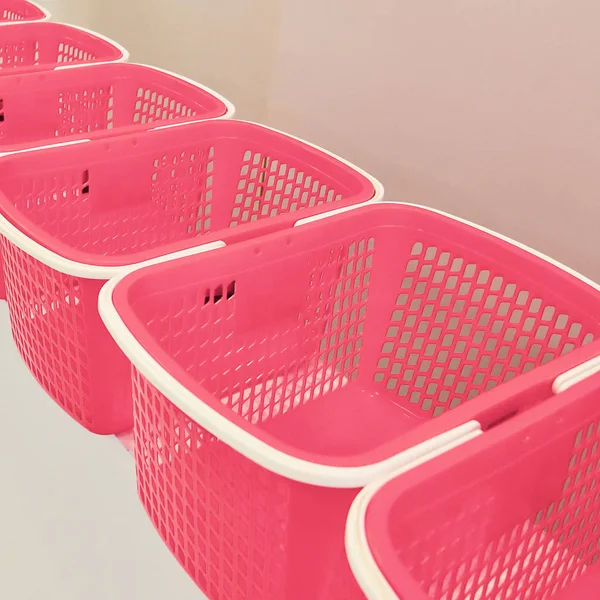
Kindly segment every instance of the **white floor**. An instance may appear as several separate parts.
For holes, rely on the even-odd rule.
[[[204,600],[203,596],[179,566],[158,537],[137,500],[133,460],[115,438],[93,436],[70,420],[40,388],[21,361],[10,334],[6,302],[0,302],[0,598],[12,600]]]

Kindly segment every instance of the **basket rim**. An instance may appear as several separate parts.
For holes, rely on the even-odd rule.
[[[392,572],[394,577],[399,576],[398,569],[392,570],[389,558],[396,554],[389,538],[380,539],[375,553],[367,533],[367,518],[378,533],[387,529],[389,512],[394,499],[447,471],[468,463],[474,457],[494,447],[498,447],[513,439],[531,440],[531,432],[549,421],[558,422],[557,417],[574,405],[596,396],[600,381],[600,356],[596,350],[591,358],[578,363],[554,379],[552,386],[554,395],[546,401],[531,407],[523,413],[495,428],[488,429],[483,426],[481,432],[457,441],[453,446],[448,445],[437,453],[373,482],[361,490],[352,503],[346,520],[345,539],[346,554],[352,571],[367,600],[399,600],[388,577]],[[402,565],[402,592],[411,598],[426,600],[426,594]],[[548,435],[540,435],[534,442],[540,449],[548,444]],[[380,503],[371,515],[367,514],[373,501]],[[576,429],[586,422],[586,415],[576,428],[569,424],[571,430]],[[558,436],[562,435],[561,429],[557,428]]]
[[[201,83],[191,78],[176,72],[142,62],[133,62],[126,60],[94,63],[79,63],[66,65],[56,70],[65,71],[69,71],[83,69],[91,72],[96,69],[105,69],[113,67],[117,67],[125,69],[140,69],[160,73],[179,81],[184,82],[209,94],[223,104],[225,109],[224,113],[215,118],[233,118],[236,110],[235,105],[227,98],[212,88]],[[41,71],[31,71],[24,73],[7,74],[3,75],[5,82],[11,78],[28,79],[46,77],[51,71],[39,70]],[[189,123],[197,122],[193,120],[177,122],[177,124]],[[29,145],[25,149],[35,150],[38,147]],[[148,128],[148,130],[156,129],[157,126]],[[3,151],[0,156],[8,153]],[[60,145],[60,141],[53,145]],[[84,139],[86,134],[81,134]]]
[[[4,23],[3,26],[35,28],[35,27],[65,29],[74,30],[79,31],[104,42],[112,46],[120,55],[119,57],[98,61],[91,63],[66,64],[58,63],[49,63],[47,67],[36,69],[27,68],[19,69],[14,69],[14,73],[9,73],[15,75],[41,71],[49,71],[62,70],[85,66],[92,64],[96,65],[113,63],[118,62],[127,62],[130,55],[129,51],[121,44],[105,35],[85,27],[68,23],[53,21],[47,19],[35,21],[17,21]]]
[[[430,454],[421,457],[388,475],[364,487],[355,498],[348,513],[345,530],[345,543],[346,555],[352,572],[359,586],[368,600],[399,600],[387,579],[379,567],[371,548],[366,531],[366,514],[371,502],[381,489],[403,474],[426,463],[431,460],[484,434],[480,428],[445,446],[438,448]]]
[[[118,312],[113,299],[113,293],[127,275],[122,275],[108,282],[101,291],[99,297],[99,312],[107,328],[117,343],[135,366],[172,403],[200,425],[248,458],[275,472],[296,480],[331,487],[359,487],[368,483],[378,476],[396,469],[403,464],[450,442],[447,438],[438,438],[412,448],[413,453],[392,456],[371,464],[358,466],[335,466],[312,462],[273,447],[204,403],[200,398],[167,372],[153,355],[141,345]],[[509,240],[512,245],[527,251],[568,272],[596,291],[600,291],[600,286],[556,262],[516,242]],[[458,427],[453,429],[455,435],[470,434],[480,426],[476,421],[467,421],[466,414],[461,415],[462,422],[457,419]],[[417,207],[423,210],[461,221],[445,213],[425,207]],[[373,205],[372,209],[380,205],[415,206],[384,201]],[[414,443],[418,443],[423,439],[415,433]],[[488,232],[497,238],[508,239],[493,232]],[[344,212],[359,210],[365,206],[351,208]],[[466,222],[477,229],[488,231],[479,226]],[[132,276],[140,276],[135,268],[128,273],[137,272]],[[187,256],[194,255],[193,249]]]
[[[160,247],[156,248],[156,257],[142,260],[123,260],[123,264],[113,265],[101,265],[73,260],[44,246],[25,233],[0,213],[0,233],[16,246],[40,262],[64,274],[89,279],[109,279],[134,267],[147,266],[157,259],[161,262],[166,258],[174,258],[194,253],[195,249],[207,245],[211,248],[218,247],[213,244],[225,244],[222,240],[214,239],[219,236],[217,231],[209,242],[183,250],[161,252]],[[359,204],[344,207],[310,217],[298,217],[293,226],[301,225],[354,208],[381,201],[384,193],[383,185],[374,177],[355,165],[327,150],[295,136],[256,122],[240,120],[233,120],[218,118],[205,121],[189,121],[157,126],[144,133],[222,120],[248,125],[273,133],[285,136],[317,151],[351,169],[370,184],[374,191],[370,199]],[[91,139],[87,138],[40,147],[30,148],[5,154],[6,157],[24,153],[36,152],[71,145],[91,143]],[[193,244],[195,238],[189,238],[188,243]],[[124,135],[137,135],[133,133]]]
[[[115,67],[125,69],[140,69],[159,73],[194,87],[211,96],[223,105],[223,113],[212,117],[193,120],[182,120],[172,124],[172,126],[190,124],[200,121],[219,119],[231,119],[235,117],[236,107],[231,101],[215,90],[183,75],[148,64],[125,61],[82,64],[76,64],[60,69],[61,72],[83,69],[90,74],[95,70],[108,69]],[[92,141],[85,133],[65,136],[56,141],[52,138],[42,141],[51,142],[41,146],[32,142],[10,145],[0,145],[0,158],[14,154],[38,150],[75,142]],[[117,135],[124,135],[141,133],[141,131],[151,131],[157,128],[156,126],[145,129],[137,129],[135,125],[115,129],[95,132],[94,139],[104,138],[108,139]],[[11,79],[25,80],[39,78],[44,78],[58,72],[41,70],[22,73],[9,74],[3,75],[3,81],[9,83]]]

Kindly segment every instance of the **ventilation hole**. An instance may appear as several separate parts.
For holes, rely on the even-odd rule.
[[[83,173],[82,178],[82,194],[88,194],[89,192],[89,170],[86,169]]]
[[[214,293],[211,294],[211,290],[207,288],[205,291],[204,305],[208,304],[212,300],[215,304],[222,300],[224,295],[224,290],[223,285],[219,285],[214,289]],[[233,281],[228,284],[225,292],[226,296],[226,300],[232,298],[235,294],[236,287],[236,283],[237,282]]]
[[[226,294],[227,299],[230,299],[234,296],[236,287],[236,283],[237,282],[233,281],[232,282],[228,284],[227,289],[227,296]]]

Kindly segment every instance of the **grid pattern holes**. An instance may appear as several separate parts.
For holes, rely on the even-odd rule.
[[[576,434],[564,484],[547,504],[535,506],[533,514],[506,528],[492,521],[502,520],[512,511],[502,504],[507,482],[492,474],[489,484],[463,488],[452,498],[443,498],[452,504],[442,512],[430,505],[418,516],[424,529],[417,537],[411,534],[399,539],[398,555],[433,600],[549,600],[566,588],[598,561],[600,547],[598,475],[600,432],[600,422],[592,421]],[[518,506],[522,490],[516,484],[513,499]],[[490,530],[498,532],[488,538]],[[530,476],[535,478],[539,474],[531,472]]]
[[[259,152],[247,150],[244,155],[233,209],[230,222],[231,227],[258,220],[342,200],[342,194],[334,181],[327,181],[325,174],[318,177],[304,170],[291,166],[284,161]]]
[[[271,326],[259,324],[252,328],[242,327],[236,309],[238,297],[244,298],[248,286],[242,281],[217,283],[204,289],[167,294],[148,307],[139,308],[150,332],[162,347],[211,394],[234,412],[253,423],[264,422],[347,385],[358,375],[374,243],[372,238],[320,251],[311,259],[307,291],[301,312],[296,308],[282,316],[282,320]]]
[[[180,100],[173,98],[166,94],[149,89],[139,88],[135,102],[135,109],[133,113],[133,123],[150,123],[156,121],[172,120],[182,118],[188,118],[197,115],[196,111]]]
[[[17,12],[13,9],[2,9],[2,16],[0,20],[5,21],[21,21],[27,19],[29,15],[25,13],[29,11]]]
[[[78,89],[74,89],[59,92],[57,102],[58,106],[59,126],[51,133],[57,137],[73,134],[87,133],[100,130],[112,129],[114,125],[113,107],[114,103],[114,89],[112,85],[101,87]]]
[[[51,236],[80,250],[111,255],[116,255],[142,251],[170,242],[189,238],[209,232],[211,228],[212,170],[213,148],[195,148],[151,159],[150,196],[139,186],[130,194],[124,194],[117,204],[101,206],[111,198],[102,197],[101,186],[97,185],[98,172],[94,169],[66,168],[56,174],[34,174],[19,181],[12,200],[22,213]]]
[[[184,237],[207,234],[211,231],[212,216],[213,180],[215,149],[212,147],[188,149],[174,155],[164,155],[154,160],[154,170],[152,176],[152,197],[154,205],[166,212],[175,231],[180,230]],[[159,232],[165,224],[159,219],[155,224]]]
[[[89,365],[87,360],[86,329],[80,282],[75,278],[61,274],[40,263],[2,237],[3,267],[13,335],[17,346],[27,366],[50,396],[68,413],[87,428],[92,425],[92,408]]]
[[[560,308],[546,303],[532,291],[524,289],[505,277],[470,261],[433,246],[426,247],[420,242],[416,242],[405,267],[381,350],[374,381],[388,390],[395,391],[404,405],[425,415],[436,416],[520,374],[591,341],[595,335]]]
[[[22,40],[24,41],[0,44],[0,70],[5,69],[39,65],[39,42],[30,40]]]
[[[258,466],[219,441],[187,417],[158,392],[144,377],[134,370],[133,377],[136,464],[139,495],[146,510],[165,543],[201,589],[210,597],[222,600],[238,600],[242,598],[264,598],[268,600],[279,600],[285,596],[286,552],[288,545],[288,519],[290,492],[290,482]]]
[[[72,63],[76,62],[89,61],[97,57],[90,51],[86,49],[78,47],[72,44],[64,42],[60,42],[58,45],[58,50],[56,60],[57,63]]]

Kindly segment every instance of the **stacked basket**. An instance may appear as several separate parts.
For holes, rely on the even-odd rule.
[[[577,413],[600,384],[596,371],[600,332],[600,287],[544,256],[480,227],[423,207],[382,202],[382,185],[362,170],[316,146],[261,125],[233,120],[233,105],[213,91],[175,74],[125,62],[127,52],[100,35],[54,22],[0,26],[0,235],[0,251],[12,332],[23,359],[42,387],[69,415],[95,434],[118,434],[132,430],[140,499],[160,536],[195,582],[213,600],[485,599],[540,600],[553,594],[592,599],[599,536],[593,459],[600,434],[593,415]],[[36,12],[15,0],[1,13],[22,19]]]

